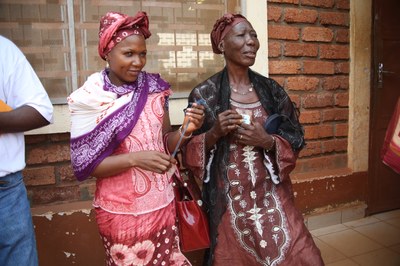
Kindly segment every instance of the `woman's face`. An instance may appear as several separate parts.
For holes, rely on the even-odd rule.
[[[111,82],[115,85],[119,86],[126,83],[130,82],[134,82],[137,78],[140,72],[146,64],[146,56],[147,52],[145,38],[141,35],[134,35],[129,36],[119,43],[114,47],[112,49],[107,56],[110,71],[109,76]]]
[[[242,66],[252,66],[255,62],[256,54],[260,46],[256,31],[253,28],[249,22],[244,21],[235,25],[226,35],[222,41],[221,44],[226,62],[236,64]]]

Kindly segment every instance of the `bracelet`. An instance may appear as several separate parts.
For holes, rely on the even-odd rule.
[[[270,136],[272,137],[272,142],[271,146],[267,149],[264,150],[267,152],[271,151],[274,147],[276,142],[276,140],[274,136]]]
[[[178,130],[181,137],[186,139],[191,138],[193,133],[189,133],[191,134],[188,136],[184,136],[186,135],[182,134],[182,124],[179,128],[179,130]]]

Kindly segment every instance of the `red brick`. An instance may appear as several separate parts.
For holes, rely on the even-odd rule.
[[[322,141],[322,152],[325,153],[340,152],[347,151],[348,141],[347,143],[347,138],[343,138],[339,139],[334,139]]]
[[[54,171],[54,167],[52,166],[46,166],[42,167],[28,167],[23,171],[24,181],[27,186],[32,186],[47,185],[56,184],[55,174]]]
[[[301,124],[316,124],[321,122],[321,111],[317,110],[309,110],[305,111],[302,111],[299,119]]]
[[[320,18],[320,23],[323,25],[330,25],[345,26],[349,26],[349,15],[348,13],[334,12],[321,12],[319,16]]]
[[[47,140],[47,135],[25,135],[25,144],[42,144],[46,142]]]
[[[299,158],[297,161],[295,171],[292,173],[299,172],[304,172],[302,173],[311,172],[332,169],[343,168],[347,166],[347,155],[345,154],[335,154],[331,155],[327,155],[313,158]]]
[[[299,156],[300,158],[305,157],[319,155],[322,153],[321,141],[309,141],[305,147],[300,153]]]
[[[268,25],[268,38],[272,39],[291,40],[299,40],[300,33],[300,29],[298,27],[292,26]]]
[[[341,124],[336,124],[335,127],[335,136],[338,137],[347,137],[348,135],[348,123],[345,123]]]
[[[329,107],[333,107],[334,103],[334,99],[332,94],[326,93],[324,94],[320,93],[318,94],[307,94],[302,97],[302,107],[305,108],[316,108]]]
[[[281,76],[276,76],[276,75],[272,77],[272,75],[270,78],[273,78],[277,83],[283,87],[284,87],[286,78]]]
[[[59,187],[51,186],[46,186],[34,187],[30,189],[29,194],[33,205],[45,204],[66,201],[75,201],[80,200],[80,189],[78,185],[72,186],[63,186]]]
[[[272,74],[299,74],[301,70],[301,65],[299,61],[292,61],[274,60],[270,60],[269,63],[269,73]]]
[[[340,107],[348,107],[349,105],[349,94],[348,92],[344,92],[342,93],[337,93],[335,96],[335,106]]]
[[[319,61],[304,61],[303,64],[303,73],[306,74],[334,74],[334,63],[332,62],[323,61],[317,60]]]
[[[323,59],[349,59],[349,46],[347,45],[331,45],[324,44],[320,45],[320,58]]]
[[[273,58],[273,57],[277,57],[281,56],[281,46],[280,42],[275,41],[272,41],[268,42],[268,57]]]
[[[83,200],[89,200],[93,198],[95,193],[96,188],[96,184],[94,180],[89,180],[82,183],[80,183],[80,199]]]
[[[349,10],[350,8],[350,0],[336,0],[336,8],[338,9],[342,9]]]
[[[289,96],[292,102],[298,107],[302,106],[301,105],[301,99],[299,95],[290,94]]]
[[[273,21],[278,22],[280,20],[282,13],[282,8],[278,6],[274,5],[268,5],[267,11],[268,21]]]
[[[291,43],[285,43],[284,48],[284,54],[285,56],[304,57],[316,57],[318,54],[318,47],[316,44],[298,43],[293,43],[289,42]]]
[[[336,32],[336,42],[341,43],[348,43],[350,42],[349,31],[348,29],[337,29]]]
[[[340,75],[334,75],[336,76],[327,77],[323,79],[322,87],[326,90],[349,89],[349,78],[346,74],[346,76]]]
[[[65,143],[67,144],[55,145],[43,146],[29,150],[27,150],[27,164],[34,164],[47,163],[58,162],[69,161],[70,159],[70,148],[69,144]]]
[[[297,76],[295,77],[290,77],[287,79],[287,83],[286,88],[289,90],[310,91],[314,91],[319,88],[318,87],[319,83],[319,78],[313,77],[301,76]]]
[[[301,4],[305,6],[313,6],[326,8],[330,8],[334,6],[334,0],[301,0]]]
[[[73,171],[71,164],[68,164],[64,165],[56,167],[56,174],[62,182],[66,181],[68,182],[72,182],[76,181],[76,178]]]
[[[268,0],[268,3],[279,3],[294,4],[299,4],[299,1],[301,0]]]
[[[284,16],[284,20],[288,23],[310,23],[312,24],[316,22],[318,17],[318,12],[315,10],[304,9],[294,8],[287,8],[285,11]]]
[[[55,142],[68,141],[70,140],[70,133],[62,133],[60,134],[52,134],[48,136],[50,136],[50,140]]]
[[[349,68],[350,66],[348,61],[344,62],[341,62],[335,63],[335,73],[338,74],[349,74]]]
[[[334,136],[334,126],[330,124],[324,124],[320,125],[306,125],[304,126],[305,134],[305,139],[307,140],[314,139],[318,139],[332,137]]]
[[[313,42],[330,42],[333,40],[334,34],[332,30],[332,29],[327,28],[323,27],[305,27],[302,31],[301,39],[304,41]]]
[[[326,109],[322,111],[323,115],[323,120],[324,122],[331,121],[348,121],[349,114],[349,110],[346,108],[335,108],[333,109]]]

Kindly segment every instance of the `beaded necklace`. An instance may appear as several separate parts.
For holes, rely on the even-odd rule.
[[[241,95],[246,95],[251,92],[253,91],[253,83],[251,83],[249,89],[248,87],[247,91],[243,92],[241,92],[236,89],[231,85],[230,84],[230,89],[234,92]]]

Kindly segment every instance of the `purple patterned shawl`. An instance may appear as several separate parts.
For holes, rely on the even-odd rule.
[[[116,111],[101,120],[93,130],[77,137],[71,137],[70,147],[71,149],[71,161],[75,175],[80,182],[87,179],[100,162],[113,153],[113,152],[119,145],[130,133],[134,127],[146,103],[148,94],[160,92],[170,89],[170,85],[157,74],[153,74],[142,71],[135,82],[118,87],[110,83],[106,74],[105,69],[102,73],[104,80],[103,90],[115,93],[118,98],[123,95],[132,92],[132,98],[128,103],[122,106]],[[70,105],[77,101],[79,97],[68,101]]]

